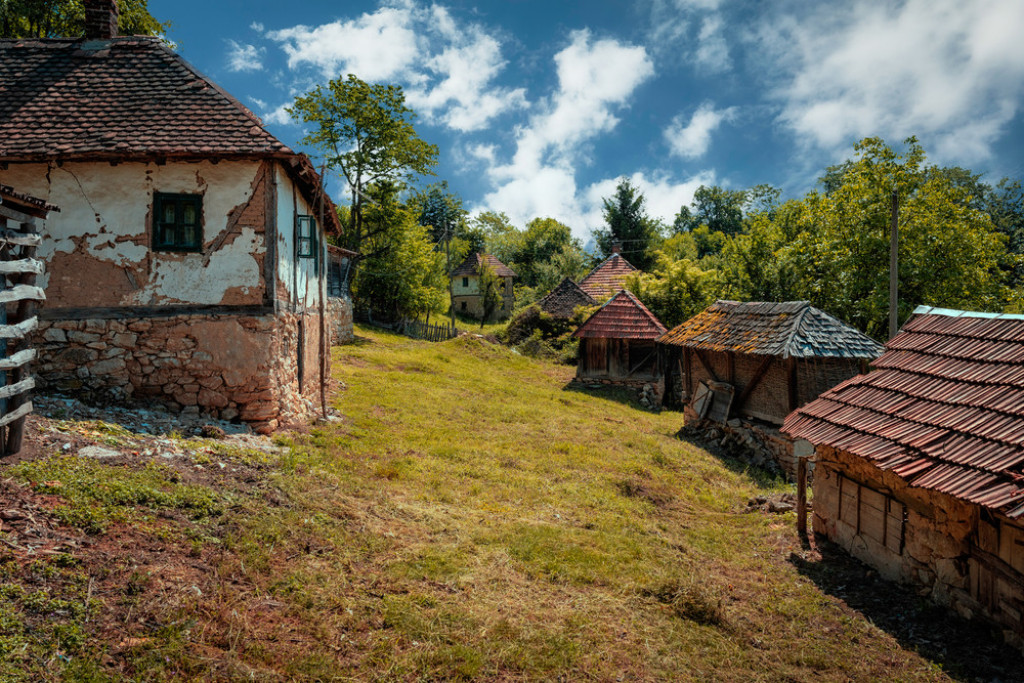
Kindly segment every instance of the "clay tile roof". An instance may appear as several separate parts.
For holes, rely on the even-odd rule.
[[[573,336],[583,338],[601,338],[655,340],[663,334],[667,328],[628,290],[620,290],[574,332]]]
[[[920,307],[887,346],[885,354],[872,363],[874,371],[843,382],[787,417],[782,430],[795,438],[803,438],[816,445],[826,445],[865,458],[883,470],[889,470],[913,486],[936,491],[1015,517],[1024,515],[1024,316],[977,313]]]
[[[665,344],[717,351],[728,351],[756,355],[803,358],[826,357],[874,359],[883,353],[883,347],[869,337],[804,301],[784,302],[752,302],[718,301],[699,314],[665,334],[658,342]]]
[[[481,261],[490,266],[498,277],[517,277],[516,273],[492,255],[472,253],[451,273],[451,277],[457,277],[478,274]]]
[[[597,266],[580,281],[580,288],[595,299],[602,299],[622,289],[624,281],[629,274],[638,270],[618,253],[614,253],[607,259]]]
[[[557,319],[570,319],[578,306],[594,306],[597,302],[569,278],[566,277],[546,296],[538,302],[539,308]]]
[[[263,128],[261,121],[248,109],[209,80],[157,38],[135,36],[93,42],[76,39],[42,39],[0,40],[0,160],[35,160],[97,158],[123,159],[210,156],[236,157],[292,154],[290,149]]]

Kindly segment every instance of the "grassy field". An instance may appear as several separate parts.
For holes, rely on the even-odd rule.
[[[362,328],[355,343],[335,349],[335,405],[342,419],[278,437],[276,449],[262,450],[198,438],[151,441],[113,424],[39,420],[35,457],[3,466],[1,494],[46,526],[54,552],[27,552],[26,536],[2,536],[7,548],[0,576],[0,679],[51,680],[698,680],[703,681],[1014,680],[1019,655],[999,646],[987,631],[963,624],[880,581],[861,565],[800,545],[793,515],[748,511],[750,498],[791,492],[793,488],[677,438],[681,414],[642,412],[622,394],[567,389],[572,369],[525,358],[471,335],[430,345]],[[70,438],[121,450],[120,458],[87,461],[59,454]],[[153,455],[169,441],[178,457]]]

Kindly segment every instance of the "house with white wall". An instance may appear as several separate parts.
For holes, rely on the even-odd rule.
[[[311,413],[329,374],[325,229],[338,230],[336,211],[311,163],[271,135],[256,116],[155,37],[116,37],[117,7],[115,0],[87,0],[87,30],[85,38],[0,40],[0,181],[43,199],[60,196],[61,212],[50,221],[38,254],[47,262],[43,279],[48,299],[41,311],[39,378],[42,384],[90,398],[159,401],[172,409],[246,421],[261,432]]]

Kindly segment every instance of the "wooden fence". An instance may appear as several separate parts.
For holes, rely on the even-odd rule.
[[[35,383],[30,371],[30,362],[36,358],[36,350],[27,346],[27,339],[37,327],[36,303],[45,299],[44,291],[36,285],[36,277],[43,272],[43,264],[34,257],[41,238],[36,225],[36,218],[45,218],[49,210],[56,209],[38,200],[13,192],[12,188],[0,185],[0,456],[7,456],[20,452],[23,438],[25,417],[33,410],[30,395]]]
[[[458,330],[451,324],[429,324],[415,320],[404,322],[401,329],[402,334],[414,338],[432,342],[443,341],[453,338],[459,334]]]

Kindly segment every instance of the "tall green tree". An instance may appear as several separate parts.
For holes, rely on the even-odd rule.
[[[85,12],[82,0],[0,0],[0,38],[29,38],[74,37],[83,35],[85,30]],[[148,9],[148,0],[119,0],[118,32],[122,35],[139,35],[164,36],[171,22],[160,22],[151,15]]]
[[[344,246],[362,252],[364,241],[375,236],[373,230],[387,229],[382,227],[370,229],[364,221],[364,206],[374,203],[372,188],[387,183],[406,181],[417,175],[432,175],[439,148],[422,140],[413,127],[415,112],[405,105],[405,97],[401,87],[395,85],[369,84],[350,74],[330,81],[326,87],[319,85],[307,94],[297,97],[294,104],[286,109],[293,118],[314,126],[301,142],[317,147],[324,153],[327,167],[340,173],[350,190],[350,219],[341,240]]]
[[[648,216],[644,208],[645,199],[642,193],[625,178],[619,182],[613,195],[603,199],[603,215],[606,227],[594,231],[594,237],[601,255],[605,257],[611,256],[613,244],[621,244],[624,257],[633,265],[641,270],[648,270],[655,262],[655,251],[659,245],[662,237],[659,230],[659,223]]]
[[[741,190],[730,190],[716,186],[701,186],[696,191],[690,207],[682,206],[672,225],[674,233],[695,231],[700,226],[706,226],[709,232],[720,232],[730,235],[736,234],[743,229],[744,207],[748,201],[748,192]]]

